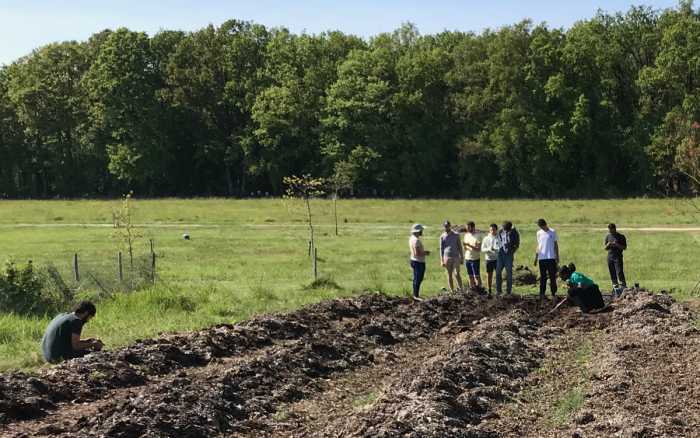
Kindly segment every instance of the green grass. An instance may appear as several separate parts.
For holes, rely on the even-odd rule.
[[[372,404],[378,399],[378,395],[374,392],[370,392],[365,394],[360,395],[352,400],[352,406],[356,409],[361,409],[367,406]]]
[[[585,399],[585,391],[589,381],[590,374],[588,367],[593,351],[593,344],[591,339],[585,339],[579,347],[574,351],[573,355],[574,363],[572,367],[571,374],[566,375],[565,378],[569,379],[573,386],[569,387],[560,398],[555,401],[551,415],[551,422],[555,425],[562,425],[568,423],[572,416],[583,406]]]
[[[568,423],[573,415],[578,411],[585,401],[584,391],[579,387],[575,387],[570,389],[555,403],[552,415],[552,420],[555,425],[562,425]]]
[[[343,200],[339,201],[340,237],[334,234],[332,202],[323,200],[312,201],[319,259],[318,270],[323,280],[312,283],[304,212],[299,203],[276,199],[254,200],[194,199],[139,200],[135,199],[135,216],[145,237],[136,246],[137,254],[146,254],[150,237],[155,240],[159,282],[153,289],[118,296],[99,303],[97,317],[86,326],[86,335],[104,338],[109,349],[163,332],[190,330],[218,323],[239,321],[257,313],[286,310],[326,298],[350,295],[365,290],[401,295],[410,294],[411,273],[407,260],[408,229],[415,222],[426,224],[425,245],[436,253],[441,221],[448,217],[454,224],[474,219],[482,230],[490,223],[511,219],[522,234],[522,245],[515,264],[531,264],[535,244],[536,218],[544,216],[559,233],[563,263],[574,261],[579,269],[596,279],[605,290],[610,286],[602,244],[607,222],[614,221],[620,226],[688,226],[698,223],[694,211],[681,201],[640,199],[588,201],[574,200],[549,201],[517,200]],[[66,278],[70,278],[72,255],[78,252],[83,278],[90,272],[116,272],[116,243],[111,237],[112,210],[119,207],[119,201],[0,201],[0,259],[33,260],[38,266],[52,262]],[[628,282],[655,289],[675,289],[677,296],[686,297],[699,278],[691,262],[700,256],[700,232],[665,232],[624,231],[630,246],[625,259]],[[0,314],[0,369],[34,367],[39,364],[38,343],[48,318],[27,318]],[[429,259],[423,290],[427,296],[438,292],[447,282],[434,254]],[[191,241],[181,239],[185,231],[191,235]],[[515,292],[534,292],[534,287]]]
[[[590,360],[592,353],[592,342],[590,339],[586,339],[582,344],[582,345],[577,348],[574,355],[576,364],[580,368],[585,368]]]

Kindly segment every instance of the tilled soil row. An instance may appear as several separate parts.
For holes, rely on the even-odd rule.
[[[272,345],[276,340],[297,339],[315,330],[314,326],[319,323],[382,312],[402,304],[401,300],[375,296],[366,296],[355,300],[341,300],[322,302],[283,316],[264,316],[236,325],[220,325],[190,333],[167,335],[159,338],[139,341],[127,347],[90,355],[84,358],[69,361],[34,375],[19,372],[0,375],[0,425],[17,420],[24,420],[41,417],[52,410],[57,402],[87,402],[101,398],[114,389],[144,385],[150,380],[184,368],[207,365],[214,359],[247,354]]]
[[[553,332],[540,330],[539,324],[521,310],[515,310],[494,318],[481,320],[470,332],[461,333],[454,338],[451,348],[414,369],[408,369],[386,388],[380,398],[367,410],[347,419],[341,424],[334,424],[324,430],[322,436],[431,437],[488,437],[499,436],[494,432],[477,428],[482,419],[493,414],[493,406],[510,399],[511,395],[520,390],[521,379],[540,363],[543,354],[540,347],[532,340]]]
[[[692,313],[683,305],[675,302],[667,295],[652,294],[644,291],[636,293],[630,291],[625,293],[612,316],[612,321],[601,343],[601,350],[596,356],[593,369],[593,385],[580,412],[567,432],[575,436],[668,437],[700,437],[700,376],[697,371],[700,360],[700,332],[694,324]]]
[[[55,434],[94,434],[112,436],[131,436],[135,434],[197,436],[232,430],[241,420],[269,413],[276,403],[304,397],[299,388],[309,387],[313,379],[371,363],[373,359],[371,351],[379,346],[429,337],[447,325],[468,327],[473,320],[502,311],[506,304],[484,306],[479,298],[464,296],[441,296],[417,305],[400,298],[370,295],[354,299],[330,301],[307,307],[286,315],[263,317],[235,326],[220,326],[186,335],[165,336],[156,340],[139,342],[129,347],[68,362],[35,376],[18,373],[2,376],[0,382],[0,418],[7,423],[19,419],[36,418],[51,412],[60,401],[82,402],[94,400],[113,394],[115,388],[142,386],[144,391],[132,391],[126,399],[105,399],[97,415],[78,419],[72,430],[60,430],[54,425],[44,432]],[[195,374],[185,372],[187,367],[207,365],[214,359],[244,355],[264,347],[264,354],[254,360],[240,363],[231,368],[212,367],[212,374],[208,374],[209,366]],[[274,345],[278,340],[286,340],[284,345]]]
[[[0,413],[8,423],[2,436],[204,436],[223,435],[270,436],[436,436],[465,437],[522,436],[515,421],[530,414],[500,419],[498,412],[521,402],[514,396],[530,380],[531,372],[550,356],[549,345],[596,332],[592,361],[596,369],[582,411],[557,428],[535,428],[538,437],[571,434],[582,436],[694,436],[700,424],[700,383],[696,371],[700,350],[700,335],[690,312],[667,296],[628,291],[609,313],[584,316],[569,308],[549,315],[536,311],[533,300],[506,299],[490,302],[478,297],[445,295],[420,303],[378,295],[325,302],[284,315],[265,316],[234,326],[220,326],[190,334],[165,336],[112,352],[71,361],[36,376],[15,374],[0,377]],[[302,419],[284,419],[284,410],[322,394],[330,382],[365,375],[391,376],[381,388],[379,399],[360,409],[343,409],[347,416],[326,416],[327,424],[303,424]],[[404,355],[402,370],[389,372],[380,370],[391,350]],[[16,421],[23,404],[40,407],[35,416],[55,413],[39,420]],[[106,374],[126,369],[134,378],[100,380],[103,369]],[[425,359],[420,364],[407,360],[413,351]],[[57,403],[50,396],[60,394],[73,403]],[[69,378],[66,382],[51,381],[62,374]],[[171,367],[159,364],[161,358]]]

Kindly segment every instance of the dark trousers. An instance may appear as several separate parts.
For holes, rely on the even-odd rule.
[[[544,297],[546,291],[546,287],[547,277],[550,281],[550,287],[553,297],[557,291],[556,275],[557,277],[557,264],[555,259],[545,259],[543,260],[539,260],[538,262],[540,273],[540,297]]]
[[[419,297],[420,286],[424,278],[426,268],[426,264],[423,262],[419,262],[411,260],[410,264],[413,270],[413,297]]]
[[[597,285],[592,285],[584,288],[578,287],[569,288],[568,297],[574,304],[578,306],[583,313],[587,313],[595,309],[602,309],[605,305],[599,289]]]
[[[608,266],[611,279],[613,286],[622,285],[620,286],[626,287],[626,282],[624,272],[624,263],[622,257],[616,258],[608,257]]]

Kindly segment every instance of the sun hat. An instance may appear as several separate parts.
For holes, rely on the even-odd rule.
[[[424,226],[421,224],[414,224],[411,229],[411,233],[416,233],[421,232],[424,230]]]

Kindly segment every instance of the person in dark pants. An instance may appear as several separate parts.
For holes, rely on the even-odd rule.
[[[50,363],[55,363],[60,361],[83,356],[93,351],[100,351],[104,344],[98,339],[81,339],[81,334],[83,325],[92,319],[96,313],[96,309],[93,303],[86,301],[82,301],[75,309],[73,313],[62,313],[55,317],[49,324],[43,336],[41,345],[44,359]]]
[[[549,278],[550,282],[550,290],[552,294],[552,302],[556,305],[557,279],[556,281],[559,259],[559,254],[558,237],[556,231],[548,227],[547,222],[541,218],[537,222],[539,229],[536,235],[537,245],[535,261],[539,266],[540,276],[540,302],[544,301],[545,297],[547,279]]]
[[[505,267],[506,270],[507,295],[512,295],[513,274],[512,273],[514,261],[514,256],[519,247],[520,241],[519,233],[510,221],[503,222],[501,231],[497,235],[499,251],[498,249],[496,272],[496,296],[500,297],[502,290],[502,272]]]
[[[485,259],[487,272],[488,296],[491,297],[492,292],[493,274],[496,271],[499,248],[499,241],[497,236],[498,228],[496,224],[490,224],[489,234],[482,240],[481,252],[485,254]]]
[[[608,228],[609,232],[605,239],[604,249],[608,252],[608,259],[607,257],[609,271],[613,287],[613,294],[618,295],[617,291],[620,287],[624,289],[626,286],[626,281],[624,271],[623,251],[627,250],[627,244],[625,236],[617,232],[615,223],[609,223]]]
[[[416,300],[420,300],[419,296],[420,286],[424,278],[426,266],[425,262],[425,258],[430,252],[425,250],[422,242],[420,238],[422,236],[424,227],[420,224],[414,224],[411,230],[411,237],[409,238],[410,258],[410,262],[413,272],[413,298]]]
[[[568,287],[568,293],[567,298],[572,302],[579,307],[582,313],[588,313],[595,310],[603,309],[605,305],[599,288],[592,279],[581,273],[576,270],[576,266],[572,263],[567,266],[563,266],[559,272],[560,277]]]

